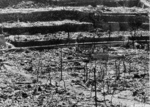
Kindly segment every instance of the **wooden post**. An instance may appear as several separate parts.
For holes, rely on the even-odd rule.
[[[36,74],[37,72],[37,83],[39,79],[39,73],[41,64],[40,60],[41,60],[40,56],[41,57],[40,53],[38,56],[39,57],[38,64],[38,68]]]
[[[149,71],[149,87],[150,85],[150,70]],[[150,69],[150,61],[148,65],[149,65],[148,69],[149,68]],[[149,50],[149,42],[148,45],[148,50],[147,53]],[[150,12],[149,15],[148,14],[149,17],[149,21],[150,19]],[[149,30],[150,32],[150,28],[149,26]],[[149,53],[149,57],[150,59],[150,55]],[[150,39],[150,38],[149,37],[149,39]]]
[[[60,61],[61,65],[60,63],[61,72],[61,81],[63,77],[62,64],[62,47],[61,49],[61,53],[60,58],[61,56]]]
[[[69,40],[70,42],[70,34],[68,29],[68,36],[67,40],[68,39],[67,41],[70,45]]]
[[[86,80],[87,82],[88,78],[89,73],[88,75],[87,63],[86,64],[85,68],[86,72]]]
[[[49,72],[49,78],[50,84],[52,84],[51,79],[51,70],[52,72],[51,67],[48,68]]]
[[[95,88],[95,107],[97,107],[97,86],[96,81],[97,83],[96,78],[96,66],[94,69],[94,76]]]

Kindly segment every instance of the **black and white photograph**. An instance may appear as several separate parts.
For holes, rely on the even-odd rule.
[[[150,0],[0,0],[0,107],[150,107],[150,36]]]

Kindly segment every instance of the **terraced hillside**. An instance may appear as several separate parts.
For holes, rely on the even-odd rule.
[[[43,44],[49,45],[54,43],[50,42],[51,41],[58,41],[55,43],[63,44],[61,43],[66,43],[70,40],[71,43],[75,43],[77,38],[77,37],[74,39],[70,38],[71,35],[74,36],[74,32],[91,32],[91,35],[94,35],[94,33],[97,32],[99,36],[98,35],[99,39],[96,38],[98,43],[99,42],[105,40],[101,37],[105,35],[101,32],[123,32],[132,30],[132,27],[138,22],[135,22],[140,20],[141,24],[138,29],[143,29],[141,30],[148,31],[149,29],[149,18],[148,13],[146,9],[122,8],[110,8],[102,6],[100,7],[95,8],[87,7],[79,7],[81,8],[75,7],[57,7],[41,8],[35,9],[37,8],[23,9],[2,9],[0,15],[1,15],[0,19],[1,25],[0,23],[1,32],[6,32],[8,36],[9,35],[16,35],[16,37],[18,37],[17,35],[31,35],[35,36],[37,34],[42,34],[44,39],[44,41],[39,41],[43,43],[41,43],[34,41],[33,46],[37,46],[39,44]],[[58,31],[63,31],[67,32],[67,37],[59,35],[61,37],[54,37],[53,38],[52,33],[60,32]],[[28,45],[28,41],[24,41],[24,43],[20,43],[18,38],[18,40],[13,41],[13,42],[10,40],[12,44],[16,46],[18,47],[25,46],[22,44],[27,43]],[[94,40],[94,36],[89,37],[88,36],[84,36],[84,38],[80,37],[80,38],[84,39],[85,37],[87,38],[85,41],[93,42],[89,40],[93,37],[93,41]],[[118,40],[121,40],[120,37],[118,37]],[[15,45],[17,43],[21,44],[19,45]],[[121,11],[119,10],[124,10],[125,12]],[[109,37],[105,37],[107,41],[107,39]],[[109,39],[114,41],[116,41],[113,39]],[[70,35],[71,31],[73,33]],[[100,29],[98,30],[96,31],[96,29]],[[147,36],[149,35],[145,35],[143,36]],[[27,38],[29,37],[31,36],[27,36]],[[82,42],[85,40],[81,40]],[[50,38],[52,39],[47,39]]]

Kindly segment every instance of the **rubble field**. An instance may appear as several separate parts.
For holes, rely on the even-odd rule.
[[[39,107],[43,106],[47,107],[52,106],[71,107],[75,106],[80,107],[91,107],[95,105],[94,100],[94,88],[95,84],[93,68],[96,66],[97,102],[100,107],[107,106],[112,107],[112,105],[115,107],[129,107],[134,104],[140,106],[145,105],[145,107],[148,107],[150,103],[149,98],[149,72],[148,74],[149,53],[142,50],[128,49],[116,47],[109,49],[109,60],[89,60],[89,55],[86,55],[87,48],[80,46],[78,50],[74,47],[63,48],[40,51],[33,51],[27,50],[15,52],[15,51],[8,52],[2,53],[1,64],[1,81],[0,86],[1,92],[0,96],[1,102],[1,106],[24,107],[22,106],[32,107],[30,106]],[[95,52],[101,52],[101,46],[96,46]],[[120,54],[125,56],[125,58],[113,57]]]
[[[0,70],[0,107],[150,107],[150,94],[149,51],[150,47],[149,45],[150,41],[149,37],[150,33],[149,28],[149,19],[150,13],[149,4],[149,0],[132,0],[128,1],[104,0],[83,1],[73,0],[64,1],[47,0],[39,3],[37,0],[30,0],[24,1],[20,0],[1,0],[0,3]]]

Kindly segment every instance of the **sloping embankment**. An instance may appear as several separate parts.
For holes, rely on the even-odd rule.
[[[42,22],[27,23],[23,22],[7,23],[2,23],[0,24],[0,28],[4,30],[3,31],[13,35],[17,34],[21,34],[25,33],[34,34],[40,33],[43,34],[50,33],[54,33],[60,31],[71,32],[84,31],[88,31],[92,26],[92,24],[87,22],[80,22],[72,20],[64,20],[62,21],[58,21]]]
[[[88,22],[92,21],[88,18],[91,17],[95,17],[94,14],[96,11],[96,9],[90,10],[89,8],[85,8],[81,7],[80,8],[72,7],[63,8],[61,7],[57,7],[55,8],[41,8],[37,9],[33,8],[29,9],[4,9],[0,10],[0,22],[14,22],[20,20],[18,21],[27,22],[46,21],[64,20],[66,19],[73,20],[84,21]],[[133,18],[137,16],[137,15],[141,15],[141,17],[145,22],[149,22],[148,17],[146,11],[144,12],[132,12],[132,10],[131,8],[131,12],[116,12],[102,10],[103,8],[102,9],[98,9],[97,12],[100,11],[101,13],[101,14],[99,13],[100,18],[106,21],[107,22],[128,22],[129,17],[130,18]],[[124,10],[128,10],[130,9],[126,9]],[[105,9],[107,10],[107,8]]]
[[[80,8],[74,7],[67,7],[65,8],[61,7],[57,7],[55,8],[41,8],[37,9],[33,8],[29,9],[8,9],[0,10],[0,21],[1,23],[5,22],[10,23],[14,23],[18,21],[20,22],[24,22],[29,23],[27,22],[33,23],[39,21],[45,22],[54,21],[59,20],[57,21],[62,21],[66,19],[70,20],[74,20],[82,22],[88,22],[93,23],[93,20],[95,20],[96,24],[98,24],[99,28],[101,25],[101,23],[96,21],[95,19],[100,19],[106,22],[106,24],[110,24],[112,31],[116,31],[120,30],[121,31],[125,31],[129,30],[130,26],[128,25],[129,21],[129,19],[134,19],[138,16],[139,17],[143,20],[143,24],[141,28],[145,30],[149,30],[149,20],[148,13],[146,13],[146,11],[141,12],[138,10],[137,9],[134,13],[132,10],[134,9],[129,8],[125,8],[126,12],[113,12],[122,9],[118,8],[114,9],[114,11],[112,9],[110,12],[106,11],[103,12],[97,16],[94,16],[94,13],[98,11],[102,11],[102,9],[97,9],[99,10],[94,9],[90,10],[89,8],[81,7]],[[106,10],[108,9],[106,8],[105,8]],[[34,31],[33,28],[32,30]],[[7,29],[6,31],[8,31]]]
[[[123,38],[117,37],[112,37],[110,38],[106,37],[104,38],[83,38],[78,40],[74,39],[70,39],[72,38],[68,39],[67,38],[61,39],[57,39],[45,40],[41,41],[43,40],[37,41],[23,41],[21,42],[17,41],[19,42],[15,41],[10,42],[16,47],[22,47],[37,46],[52,45],[62,44],[73,43],[77,43],[75,42],[80,43],[86,43],[97,42],[101,42],[103,43],[105,41],[110,42],[108,41],[113,42],[117,41],[115,42],[120,41],[118,42],[122,41],[123,43]]]

